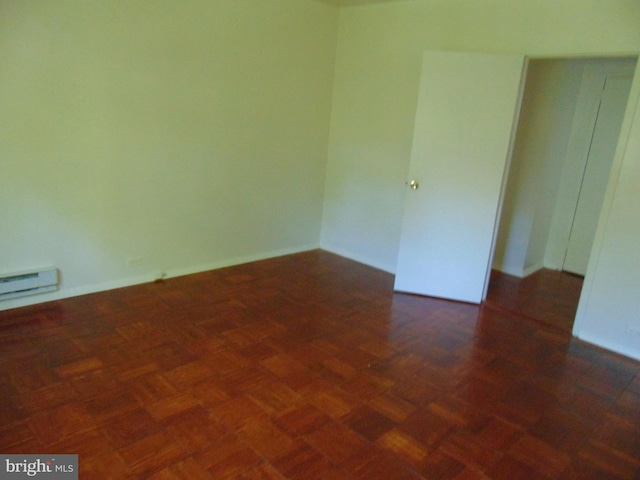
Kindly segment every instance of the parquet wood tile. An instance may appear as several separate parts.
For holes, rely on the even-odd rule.
[[[341,423],[337,422],[331,422],[304,436],[305,442],[312,446],[333,462],[334,464],[339,465],[356,456],[367,449],[370,444],[358,434]]]
[[[77,453],[82,479],[365,480],[625,479],[640,478],[640,363],[570,338],[571,299],[563,301],[562,292],[579,292],[581,279],[552,272],[521,280],[494,273],[489,302],[483,307],[392,292],[393,276],[333,254],[317,250],[183,277],[0,312],[0,453]]]
[[[491,273],[489,288],[487,296],[487,305],[497,308],[512,311],[558,329],[569,332],[572,328],[583,283],[583,277],[566,272],[547,269],[541,269],[524,278],[518,278],[493,269]]]

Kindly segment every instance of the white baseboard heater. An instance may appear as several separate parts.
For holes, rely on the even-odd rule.
[[[9,299],[29,295],[53,291],[58,288],[58,272],[56,268],[49,268],[45,269],[37,270],[4,275],[0,273],[0,300]]]

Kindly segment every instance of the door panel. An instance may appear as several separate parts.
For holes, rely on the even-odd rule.
[[[601,211],[611,166],[617,145],[632,80],[632,75],[609,75],[606,79],[592,136],[577,204],[572,225],[564,263],[563,270],[585,276],[599,217]]]
[[[523,56],[442,52],[427,52],[424,56],[408,182],[417,179],[419,188],[407,188],[394,290],[475,303],[483,301],[488,276],[507,160],[510,154],[515,120],[519,111],[524,61]]]

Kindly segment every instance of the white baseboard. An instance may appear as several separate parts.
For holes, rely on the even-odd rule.
[[[99,292],[153,282],[159,278],[158,272],[146,272],[141,275],[87,285],[70,288],[61,288],[54,292],[47,293],[7,300],[0,302],[0,311],[32,305]],[[164,278],[171,278],[208,271],[231,266],[312,250],[319,248],[318,244],[310,244],[297,247],[277,250],[230,258],[209,263],[180,268],[166,270]]]
[[[599,338],[595,338],[589,335],[582,335],[576,335],[576,337],[585,342],[596,346],[619,354],[636,360],[640,360],[640,350],[636,349],[628,347],[630,346],[622,345],[617,342],[603,341]]]
[[[544,268],[542,264],[538,264],[525,268],[515,268],[498,264],[493,264],[492,268],[506,274],[517,277],[522,278],[532,274],[541,269]]]
[[[535,264],[524,269],[523,272],[523,276],[525,277],[534,273],[543,268],[543,264]]]
[[[514,276],[521,278],[525,276],[524,275],[522,269],[518,269],[503,265],[499,264],[493,264],[492,269],[496,270],[509,275]]]
[[[350,251],[338,248],[334,248],[333,246],[322,245],[319,247],[326,251],[349,259],[377,269],[388,273],[395,274],[395,266],[391,267],[388,265],[384,265],[372,259]]]

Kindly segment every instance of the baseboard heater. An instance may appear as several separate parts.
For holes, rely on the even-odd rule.
[[[55,291],[58,287],[58,272],[56,268],[44,269],[5,275],[0,274],[0,300],[4,300],[40,293]]]

